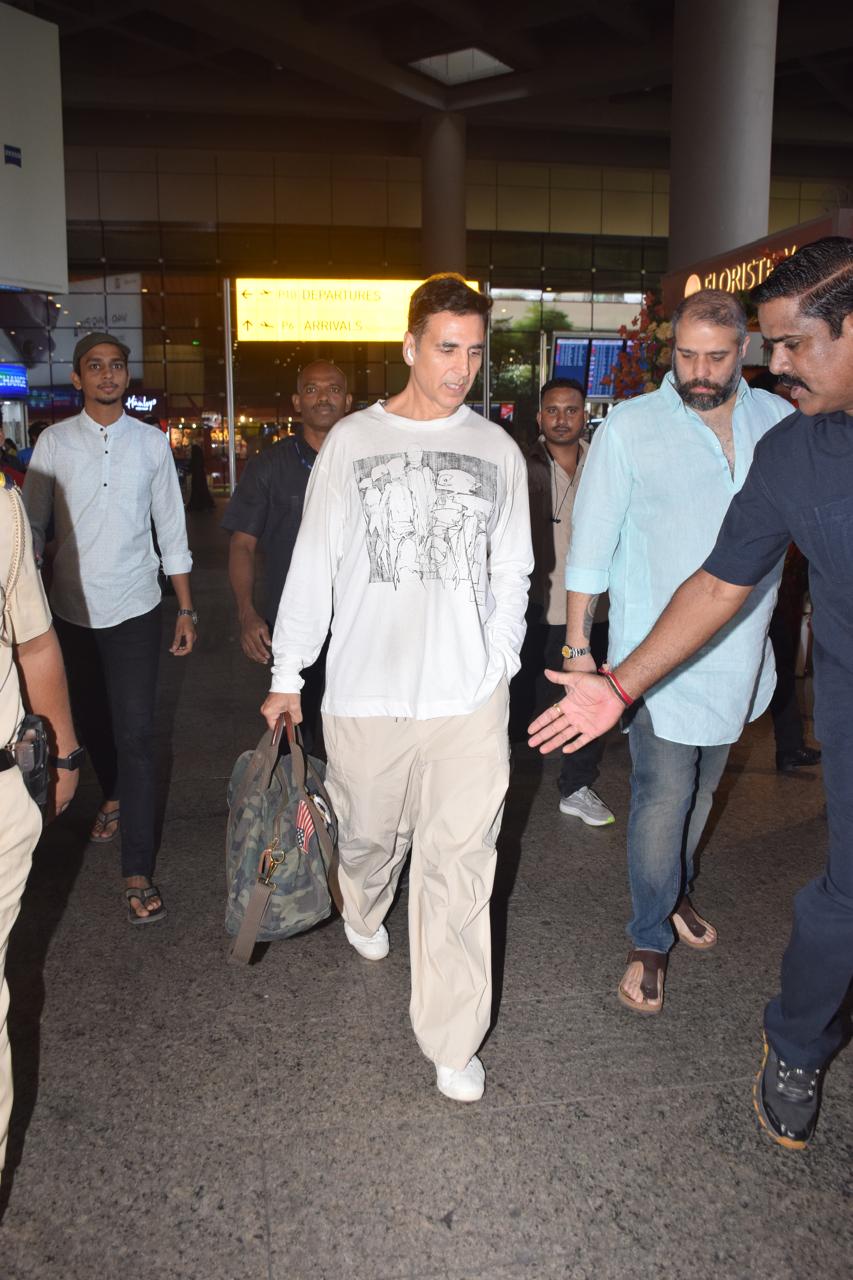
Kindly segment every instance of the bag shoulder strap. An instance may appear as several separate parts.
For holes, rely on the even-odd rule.
[[[25,545],[25,515],[19,492],[15,489],[7,489],[12,509],[12,548],[8,573],[3,602],[3,615],[9,614],[11,598],[17,584],[23,562]],[[5,622],[1,632],[6,633]]]
[[[253,886],[240,928],[229,953],[229,961],[245,965],[249,964],[265,912],[274,887],[271,883],[265,883],[258,879]]]

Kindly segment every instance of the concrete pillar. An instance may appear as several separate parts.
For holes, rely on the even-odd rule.
[[[676,0],[674,20],[673,78],[670,181],[669,266],[670,271],[767,235],[778,0],[712,0],[711,4],[690,0]]]
[[[435,112],[424,120],[422,136],[422,264],[425,276],[440,271],[466,272],[466,199],[465,192],[466,122],[463,114]]]

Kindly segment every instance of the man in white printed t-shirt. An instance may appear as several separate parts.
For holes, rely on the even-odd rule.
[[[412,976],[411,1019],[419,1046],[436,1066],[438,1090],[458,1102],[480,1099],[486,1074],[476,1053],[489,1026],[491,1010],[490,900],[496,861],[496,844],[508,781],[508,682],[518,669],[532,556],[525,462],[507,433],[463,404],[482,363],[489,299],[468,287],[460,275],[431,276],[412,295],[402,353],[412,372],[402,393],[349,417],[346,432],[330,434],[316,461],[273,637],[273,686],[261,710],[271,727],[283,710],[300,720],[300,672],[315,660],[331,623],[323,722],[329,762],[327,783],[339,820],[340,874],[346,938],[361,956],[376,961],[388,954],[389,940],[384,922],[410,842],[409,932]]]

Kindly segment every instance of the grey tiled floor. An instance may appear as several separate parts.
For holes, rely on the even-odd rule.
[[[164,656],[161,717],[164,769],[171,772],[158,873],[170,913],[162,927],[132,931],[125,923],[114,850],[85,849],[85,831],[99,795],[87,773],[72,811],[44,837],[8,958],[17,1089],[10,1156],[15,1171],[0,1237],[0,1273],[5,1279],[202,1280],[501,1280],[795,1277],[853,1275],[853,1051],[840,1056],[829,1074],[819,1134],[811,1150],[797,1156],[768,1145],[756,1131],[750,1098],[763,1002],[774,989],[794,893],[821,865],[825,828],[820,777],[777,778],[768,725],[753,725],[733,753],[706,853],[696,902],[718,925],[721,944],[710,954],[672,953],[664,1015],[639,1020],[614,999],[626,949],[625,821],[628,797],[627,751],[618,738],[608,746],[599,788],[619,817],[613,829],[591,830],[556,812],[555,762],[541,764],[522,749],[516,759],[493,912],[499,1007],[483,1056],[489,1083],[483,1102],[467,1108],[443,1100],[408,1028],[405,896],[389,918],[393,952],[381,966],[359,960],[345,943],[339,921],[267,950],[249,971],[230,969],[222,926],[224,794],[232,759],[259,736],[264,675],[240,654],[224,585],[224,542],[212,518],[196,517],[192,526],[203,645],[186,664]]]

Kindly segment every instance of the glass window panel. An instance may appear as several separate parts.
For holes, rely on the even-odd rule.
[[[298,275],[301,269],[310,267],[324,271],[330,264],[332,253],[328,228],[313,228],[280,226],[276,230],[275,256],[278,260],[276,273],[283,276]]]
[[[92,260],[99,262],[104,258],[103,240],[101,224],[81,224],[69,223],[67,229],[67,243],[69,260],[79,263]]]
[[[204,262],[214,266],[219,258],[217,233],[215,228],[180,225],[175,226],[163,225],[161,229],[162,256],[166,264],[177,261]]]
[[[215,329],[223,324],[223,312],[220,299],[213,295],[167,294],[165,298],[165,316],[167,325],[191,328],[202,328]]]
[[[625,272],[597,269],[593,277],[593,288],[596,297],[609,294],[619,296],[627,292],[632,294],[643,289],[643,278],[640,271],[632,272]]]
[[[237,265],[235,269],[241,274],[249,274],[248,267],[262,268],[264,273],[270,272],[275,255],[274,232],[273,227],[221,226],[219,233],[219,256],[224,263]]]
[[[167,364],[167,384],[170,398],[176,394],[198,394],[204,392],[204,371],[202,366],[185,361]]]
[[[106,318],[108,331],[131,329],[137,330],[143,327],[143,302],[142,295],[138,293],[111,294],[106,297]]]
[[[372,228],[330,228],[330,256],[337,272],[345,266],[351,266],[369,276],[367,266],[384,260],[384,231]]]
[[[539,269],[541,262],[542,242],[540,237],[525,235],[512,236],[506,235],[495,235],[492,240],[492,261],[496,267],[514,267],[532,269]]]
[[[555,293],[560,292],[591,296],[593,275],[589,269],[573,271],[567,271],[550,268],[543,275],[543,286]]]
[[[162,288],[160,271],[143,271],[132,268],[123,272],[108,272],[105,276],[105,291],[108,295],[128,293],[152,293],[158,296]]]
[[[162,287],[166,295],[177,294],[192,294],[219,295],[221,288],[221,274],[213,270],[202,273],[185,273],[169,270],[163,276]]]
[[[54,295],[55,301],[60,303],[60,307],[56,309],[56,327],[61,328],[79,328],[84,332],[95,329],[104,329],[106,325],[106,299],[102,293],[84,293],[80,292],[66,295]]]
[[[421,257],[421,235],[419,230],[399,229],[388,229],[385,234],[385,258],[389,268],[403,266],[414,271],[414,275],[419,274]]]
[[[109,264],[118,263],[133,263],[147,261],[157,262],[161,256],[160,230],[158,224],[134,227],[118,227],[108,224],[104,225],[104,253]]]
[[[666,242],[655,245],[647,242],[644,246],[643,255],[643,265],[647,272],[654,272],[663,273],[667,270],[668,254]]]
[[[643,246],[641,241],[629,242],[612,242],[597,240],[594,247],[594,263],[596,267],[603,268],[639,272],[643,264]]]
[[[591,239],[581,240],[562,240],[549,237],[544,241],[543,258],[544,266],[567,270],[589,268],[592,264],[592,252],[593,248]]]
[[[189,361],[196,363],[204,360],[204,353],[203,340],[200,331],[175,329],[169,328],[165,334],[164,345],[165,357],[169,363],[177,361]]]
[[[157,391],[162,392],[166,386],[166,366],[161,359],[146,358],[142,365],[141,384],[146,391]],[[131,391],[135,390],[135,384],[131,384]],[[146,348],[145,353],[146,357],[150,354]]]
[[[621,326],[631,327],[639,312],[639,306],[638,302],[612,301],[602,301],[596,300],[593,305],[592,312],[592,326],[595,330],[618,331]]]
[[[103,292],[105,288],[103,270],[99,272],[93,267],[69,270],[69,292]]]

